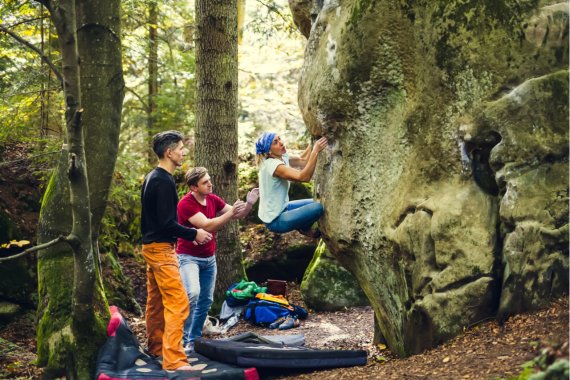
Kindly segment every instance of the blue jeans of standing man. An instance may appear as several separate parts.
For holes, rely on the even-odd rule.
[[[181,278],[187,293],[190,305],[190,312],[184,324],[183,343],[185,346],[201,336],[204,323],[213,300],[215,284],[217,272],[217,265],[215,256],[204,258],[196,257],[186,254],[178,254]]]
[[[272,232],[281,233],[297,230],[306,230],[310,229],[311,225],[320,218],[324,211],[323,206],[318,202],[312,199],[303,199],[289,202],[286,208],[279,216],[269,223],[266,223],[267,228]]]

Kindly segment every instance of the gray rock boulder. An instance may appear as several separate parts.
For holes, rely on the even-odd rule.
[[[568,290],[568,3],[532,0],[491,2],[443,0],[408,2],[360,0],[318,2],[307,44],[299,89],[299,104],[307,127],[313,136],[327,136],[331,146],[319,156],[314,192],[326,208],[320,226],[327,248],[355,277],[374,308],[377,324],[390,349],[401,356],[417,353],[461,332],[464,327],[489,317],[505,317],[514,312],[540,307],[551,298]]]

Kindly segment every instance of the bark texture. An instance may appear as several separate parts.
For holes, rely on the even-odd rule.
[[[237,41],[237,0],[197,0],[196,5],[196,80],[197,86],[196,127],[195,131],[196,147],[195,159],[196,165],[206,167],[212,179],[215,193],[220,196],[231,206],[237,198],[237,165],[238,161],[237,148],[238,139],[237,132],[237,102],[238,80]],[[231,221],[216,234],[217,248],[218,277],[215,293],[215,305],[219,306],[225,297],[225,292],[230,285],[244,276],[237,222]]]
[[[355,0],[312,2],[320,8],[311,27],[299,89],[299,104],[311,135],[329,137],[331,147],[319,157],[314,192],[326,207],[320,226],[328,249],[357,279],[374,308],[377,323],[392,352],[405,356],[438,344],[484,318],[509,314],[545,305],[549,299],[568,290],[568,2],[538,1],[421,1]]]
[[[42,250],[38,256],[38,291],[39,295],[38,316],[38,365],[46,366],[48,376],[65,375],[69,378],[89,378],[93,375],[95,360],[99,346],[105,340],[105,327],[108,320],[108,310],[99,271],[99,262],[96,242],[101,219],[104,211],[117,153],[119,126],[123,92],[119,21],[119,1],[107,1],[105,5],[82,1],[47,2],[60,41],[63,61],[64,87],[66,100],[67,144],[62,151],[59,164],[49,182],[43,199],[38,229],[38,242],[43,243],[62,235],[68,235],[73,249],[61,244]],[[89,100],[82,104],[82,96]]]

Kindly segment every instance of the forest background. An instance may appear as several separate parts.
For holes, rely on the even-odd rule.
[[[117,255],[133,256],[140,241],[140,189],[144,176],[157,162],[149,147],[150,138],[159,131],[176,129],[188,136],[189,158],[175,179],[182,185],[183,173],[194,164],[194,132],[196,125],[196,64],[194,2],[171,2],[163,5],[153,1],[120,2],[121,55],[123,74],[116,78],[116,88],[125,93],[122,111],[117,163],[112,175],[112,185],[100,228],[94,227],[95,250],[101,252],[100,264],[103,268],[106,298],[111,303],[137,310],[132,287],[125,283]],[[70,133],[70,93],[61,91],[62,76],[69,92],[74,87],[66,75],[70,61],[64,50],[69,38],[56,20],[66,12],[66,2],[26,2],[8,1],[2,8],[1,36],[3,49],[0,59],[3,76],[1,81],[2,107],[0,145],[5,158],[2,167],[14,169],[25,159],[27,174],[32,173],[39,192],[25,194],[10,191],[3,201],[27,199],[29,206],[37,213],[41,208],[40,223],[47,235],[40,231],[36,242],[34,220],[28,220],[25,227],[18,226],[23,219],[6,210],[2,216],[2,242],[21,239],[37,243],[58,244],[49,234],[52,226],[68,219],[60,205],[66,203],[66,185],[55,185],[52,169],[58,164],[63,142],[73,151],[74,138]],[[301,40],[284,8],[285,4],[256,2],[239,1],[240,41],[248,41],[240,55],[241,64],[240,91],[246,95],[240,97],[238,113],[240,122],[240,160],[239,171],[245,192],[255,185],[255,171],[251,165],[253,140],[260,131],[268,127],[290,137],[295,143],[302,134],[295,87],[302,58]],[[48,293],[27,292],[31,308],[38,304],[39,336],[65,330],[67,307],[54,306],[52,300],[66,297],[50,278],[63,280],[55,271],[42,278],[42,269],[55,265],[66,271],[70,263],[55,250],[45,256],[52,264],[39,263],[39,288]],[[99,147],[86,147],[105,156],[114,148],[101,139]],[[83,88],[83,105],[91,106],[96,100]],[[114,2],[109,2],[109,20],[119,14]],[[21,278],[11,282],[22,289],[30,287]],[[55,219],[42,222],[42,215],[51,218],[48,208],[56,210]],[[49,348],[49,366],[60,363]],[[85,3],[77,2],[78,12],[84,12]],[[87,56],[80,55],[84,65],[90,66]],[[44,353],[41,363],[48,358],[47,351],[37,348]],[[55,206],[43,207],[54,198]],[[99,169],[91,166],[91,176]],[[182,186],[178,187],[181,194],[187,190]],[[211,144],[216,147],[218,142],[211,138]],[[112,40],[113,26],[108,26]],[[74,251],[76,273],[78,260]],[[29,271],[36,265],[28,263]],[[33,273],[28,280],[35,282]],[[102,49],[99,55],[110,52]],[[55,313],[54,322],[48,322]],[[75,194],[71,185],[71,198]],[[105,65],[105,57],[99,63]]]
[[[123,1],[122,6],[121,35],[125,87],[118,158],[113,177],[113,183],[102,225],[99,242],[104,264],[114,270],[119,266],[115,257],[133,255],[140,240],[139,223],[140,207],[139,194],[143,176],[155,165],[149,150],[149,137],[161,130],[178,129],[187,135],[190,152],[187,162],[177,174],[180,194],[186,191],[182,183],[182,173],[194,164],[194,140],[196,95],[194,2],[175,1],[159,5],[151,1]],[[303,148],[309,141],[297,104],[297,85],[302,63],[305,40],[293,26],[286,1],[240,1],[246,8],[239,50],[239,193],[241,198],[256,183],[255,170],[252,164],[254,139],[262,130],[275,130],[285,137],[289,148]],[[55,166],[65,131],[62,94],[56,79],[46,64],[34,53],[6,34],[0,33],[1,48],[0,53],[0,99],[0,149],[3,156],[31,158],[29,170],[35,174],[40,195],[44,192],[51,169]],[[15,32],[41,49],[52,62],[60,63],[57,38],[38,2],[6,1],[2,8],[2,25],[11,25]],[[3,228],[10,236],[3,237],[2,241],[25,238],[34,241],[34,237],[12,228]],[[19,168],[19,162],[11,159],[0,164]],[[107,292],[110,302],[123,295]],[[30,205],[40,205],[40,197],[28,200]]]
[[[193,142],[195,95],[194,71],[195,73],[193,2],[175,1],[159,5],[157,17],[157,76],[158,88],[154,97],[155,105],[153,110],[149,109],[149,84],[152,79],[149,74],[149,36],[148,1],[124,1],[122,5],[122,26],[123,64],[125,87],[119,150],[112,188],[103,222],[100,242],[103,250],[124,253],[132,250],[132,245],[140,241],[138,218],[140,213],[139,192],[143,177],[156,163],[150,152],[149,137],[158,131],[176,129],[188,136],[189,155],[179,175],[193,165]],[[239,126],[240,182],[249,185],[252,173],[253,144],[261,130],[275,130],[284,135],[291,148],[301,148],[308,140],[296,101],[298,78],[303,56],[304,40],[294,26],[285,2],[266,2],[249,1],[247,6],[239,51]],[[62,92],[50,69],[37,54],[6,34],[1,34],[0,68],[3,74],[0,80],[0,146],[5,148],[23,143],[27,155],[32,158],[42,189],[45,185],[63,141],[65,125]],[[40,16],[40,6],[36,3],[8,2],[2,9],[2,24],[21,24],[14,31],[32,43],[38,43],[53,62],[58,62],[57,38],[48,20]],[[187,190],[182,187],[178,188],[182,194]]]

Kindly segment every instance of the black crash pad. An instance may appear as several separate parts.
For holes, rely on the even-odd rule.
[[[243,367],[302,369],[311,369],[345,367],[367,364],[367,352],[363,350],[320,350],[297,346],[284,345],[267,342],[244,342],[228,340],[212,340],[201,338],[195,341],[194,348],[196,352],[211,359]]]
[[[258,380],[259,376],[255,368],[239,368],[233,365],[216,361],[193,352],[188,356],[191,366],[204,367],[199,370],[193,371],[164,371],[159,360],[147,354],[140,345],[136,337],[132,332],[116,307],[111,306],[112,316],[107,329],[108,339],[100,349],[97,362],[96,375],[96,380],[154,379],[175,379],[186,380],[190,379],[229,380],[237,379],[252,380]]]
[[[305,342],[304,335],[302,334],[273,335],[259,335],[252,332],[246,332],[227,338],[223,338],[219,340],[226,340],[242,342],[249,343],[273,343],[283,345],[303,346]]]

